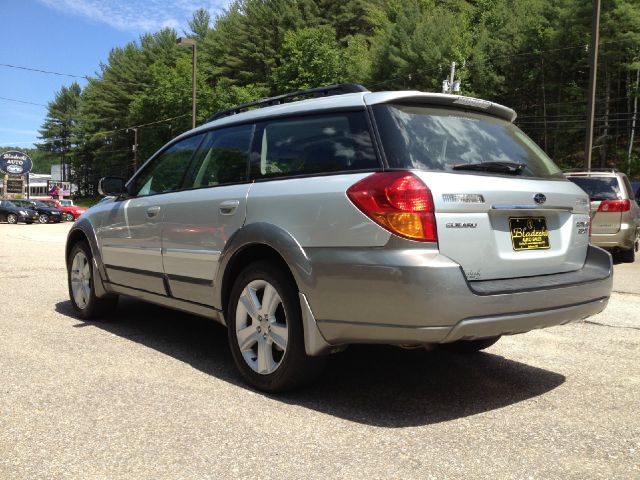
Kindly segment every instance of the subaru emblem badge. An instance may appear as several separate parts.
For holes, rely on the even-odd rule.
[[[546,197],[544,194],[540,193],[536,194],[535,194],[533,198],[536,204],[540,205],[545,203],[546,201]]]

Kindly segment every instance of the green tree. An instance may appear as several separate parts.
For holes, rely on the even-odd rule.
[[[48,103],[47,110],[47,115],[42,127],[39,131],[39,138],[44,141],[38,145],[38,149],[55,154],[59,157],[63,170],[63,180],[66,179],[67,166],[69,162],[70,153],[73,146],[77,145],[78,141],[75,137],[76,127],[78,120],[81,88],[77,82],[73,82],[69,87],[62,87],[55,95],[54,100]]]
[[[272,83],[276,90],[281,92],[292,91],[341,82],[344,77],[341,52],[337,43],[335,31],[330,26],[307,27],[294,31],[290,31],[285,34],[284,43],[281,50],[282,55],[288,60],[274,70]]]
[[[372,47],[372,65],[371,82],[375,88],[390,89],[416,88],[428,91],[438,91],[452,61],[462,62],[470,53],[469,36],[466,32],[468,18],[467,5],[463,3],[460,11],[455,13],[436,1],[408,0],[399,5],[391,4],[388,12],[389,18],[384,30],[374,39]]]
[[[319,24],[318,9],[316,2],[312,0],[298,0],[294,2],[287,0],[242,0],[232,3],[226,15],[217,18],[214,30],[203,47],[207,59],[213,66],[214,83],[223,78],[237,85],[266,85],[273,75],[273,71],[283,63],[282,49],[286,32]]]

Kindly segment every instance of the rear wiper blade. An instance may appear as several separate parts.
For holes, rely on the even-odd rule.
[[[516,175],[520,175],[526,167],[528,165],[512,162],[484,162],[480,163],[473,163],[457,165],[453,166],[453,170],[460,170],[483,171]]]

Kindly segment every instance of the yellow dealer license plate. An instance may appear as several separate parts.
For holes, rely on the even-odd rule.
[[[546,217],[509,217],[512,245],[515,251],[543,249],[550,249],[549,235],[546,224]]]

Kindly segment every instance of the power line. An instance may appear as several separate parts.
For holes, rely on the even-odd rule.
[[[88,76],[83,76],[66,73],[57,72],[28,67],[14,65],[8,64],[0,63],[0,66],[4,67],[17,69],[35,72],[54,75],[85,79],[88,80]]]
[[[15,102],[25,104],[43,107],[48,109],[47,105],[45,105],[37,103],[27,101],[16,99],[5,97],[1,97],[0,95],[0,99],[2,100]]]
[[[187,113],[181,115],[160,120],[143,124],[126,127],[108,131],[103,131],[87,134],[87,136],[102,135],[106,135],[128,130],[134,128],[143,128],[174,120],[180,118],[191,115],[191,113]],[[84,137],[75,136],[73,137],[61,137],[54,140],[41,142],[33,141],[11,142],[12,145],[27,144],[32,144],[47,145],[62,141],[68,141],[71,143],[75,143],[74,141],[87,139]]]
[[[111,83],[126,85],[130,85],[148,87],[149,84],[138,82],[131,82],[119,80],[107,80],[103,77],[99,78],[93,77],[86,75],[79,75],[67,73],[46,70],[35,68],[2,63],[0,63],[0,67],[10,68],[40,73],[73,78],[83,79],[89,82],[103,81]]]
[[[190,113],[180,115],[160,120],[143,124],[130,126],[107,131],[91,132],[87,132],[86,136],[79,136],[61,137],[50,141],[40,142],[38,144],[44,145],[62,141],[66,141],[73,143],[78,140],[84,140],[88,137],[99,136],[104,136],[124,131],[135,128],[141,128],[168,122],[176,119],[191,115]]]

